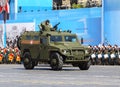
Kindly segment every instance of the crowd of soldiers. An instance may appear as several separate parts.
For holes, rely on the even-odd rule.
[[[90,8],[93,7],[102,7],[102,1],[103,0],[99,0],[101,1],[101,3],[97,3],[99,2],[95,0],[87,0],[86,5],[86,7]]]
[[[2,48],[0,46],[0,64],[20,64],[21,62],[20,54],[20,50],[16,47],[12,48],[14,47],[10,47]]]
[[[116,45],[112,46],[110,45],[104,46],[106,45],[101,45],[99,46],[89,46],[91,49],[91,57],[90,57],[92,65],[120,65],[120,48]]]

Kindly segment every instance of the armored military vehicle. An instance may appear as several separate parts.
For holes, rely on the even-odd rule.
[[[27,31],[25,32],[19,37],[18,42],[18,46],[21,51],[21,56],[25,69],[32,69],[36,66],[37,66],[39,62],[51,64],[50,65],[53,70],[61,70],[63,66],[63,64],[71,64],[75,67],[79,67],[82,70],[88,70],[90,66],[90,53],[89,55],[90,50],[87,46],[83,46],[79,41],[76,35],[77,34],[73,34],[69,31],[60,31],[57,30],[53,31],[38,31],[40,32],[34,31]]]

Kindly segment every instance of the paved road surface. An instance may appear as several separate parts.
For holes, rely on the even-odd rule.
[[[89,70],[85,71],[79,70],[80,69],[76,67],[66,66],[64,67],[62,71],[52,71],[50,68],[43,65],[41,65],[32,70],[25,70],[23,66],[24,65],[13,65],[15,64],[9,65],[11,64],[6,65],[2,64],[1,66],[0,64],[0,87],[120,87],[120,66],[91,66]]]

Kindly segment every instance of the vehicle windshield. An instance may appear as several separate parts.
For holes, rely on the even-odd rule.
[[[77,40],[76,36],[64,36],[65,41],[68,42],[77,42]]]
[[[61,42],[62,40],[62,36],[51,36],[50,38],[50,42]]]

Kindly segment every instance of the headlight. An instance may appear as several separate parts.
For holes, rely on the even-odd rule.
[[[66,50],[62,50],[62,53],[66,54],[68,52]]]

